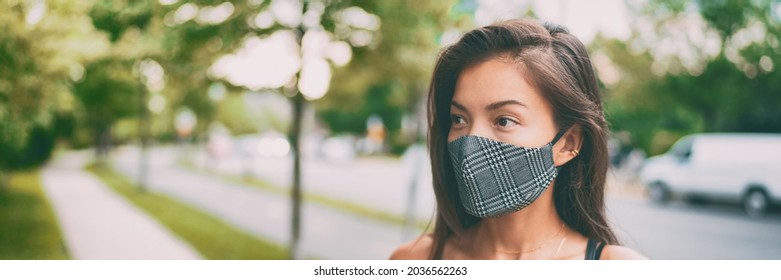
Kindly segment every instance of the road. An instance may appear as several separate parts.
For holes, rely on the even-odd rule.
[[[426,183],[431,181],[429,162],[424,150],[422,155],[418,149],[418,153],[407,155],[400,159],[385,157],[365,158],[357,160],[327,160],[316,157],[305,158],[302,162],[302,187],[304,191],[351,201],[396,215],[406,215],[410,205],[407,203],[410,192],[414,191],[416,199],[412,211],[419,220],[428,220],[433,216],[435,209],[433,189]],[[195,152],[192,156],[194,162],[198,167],[226,174],[239,175],[247,173],[281,187],[290,187],[292,180],[292,157],[258,157],[250,159],[236,156],[214,159],[201,152]],[[414,162],[413,158],[418,159],[419,170],[416,184],[412,181]]]
[[[654,259],[670,259],[677,260],[695,259],[724,260],[781,259],[781,214],[775,211],[762,218],[749,218],[739,206],[719,205],[693,205],[680,202],[675,202],[662,206],[653,204],[644,199],[633,197],[611,197],[608,201],[608,210],[617,233],[625,244]]]
[[[781,214],[776,212],[759,219],[748,218],[738,207],[673,203],[663,207],[651,204],[635,189],[613,184],[608,193],[608,214],[615,230],[624,244],[653,259],[781,259]],[[289,203],[285,197],[260,194],[255,190],[223,182],[217,177],[185,170],[175,164],[176,151],[171,148],[157,148],[153,153],[150,183],[161,191],[189,202],[254,233],[285,244],[289,228]],[[410,182],[409,161],[387,158],[383,159],[371,158],[348,163],[330,164],[311,159],[303,161],[305,190],[374,207],[396,213],[402,213],[406,207]],[[383,259],[402,239],[402,230],[394,226],[333,210],[321,205],[306,205],[304,211],[304,229],[302,247],[312,256],[331,259]],[[289,158],[246,164],[235,158],[216,162],[200,158],[212,168],[230,173],[241,172],[248,165],[256,176],[283,185],[289,173]],[[433,197],[426,179],[421,179],[419,187],[416,205],[418,219],[428,217],[433,209]],[[125,149],[115,157],[121,170],[132,176],[137,166],[134,149]]]

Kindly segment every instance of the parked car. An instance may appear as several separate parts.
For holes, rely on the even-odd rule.
[[[653,201],[663,203],[674,197],[688,197],[695,196],[701,198],[742,203],[747,213],[752,216],[762,215],[772,206],[781,202],[781,134],[758,134],[713,133],[689,135],[676,142],[667,153],[647,159],[641,170],[640,177],[647,188],[648,194]]]

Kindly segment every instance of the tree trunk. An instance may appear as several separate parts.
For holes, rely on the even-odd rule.
[[[140,145],[139,150],[140,154],[139,155],[138,192],[144,193],[146,190],[148,167],[148,152],[147,150],[149,134],[149,111],[147,110],[146,91],[142,89],[139,93],[139,115],[138,124]]]
[[[95,142],[95,158],[96,164],[101,166],[105,165],[107,159],[111,144],[111,130],[109,125],[103,124],[97,124],[97,129],[94,136]]]
[[[302,197],[301,174],[301,159],[300,140],[302,124],[303,112],[306,101],[296,85],[292,88],[293,121],[292,126],[288,136],[293,156],[293,165],[291,193],[291,212],[292,216],[291,221],[291,236],[289,252],[289,256],[291,260],[298,259],[298,248],[300,236],[301,220],[301,205]],[[299,25],[296,29],[296,39],[298,46],[302,46],[302,40],[305,30],[303,26]],[[308,1],[302,1],[302,15],[307,11]],[[295,81],[300,81],[300,70],[296,75]]]
[[[292,99],[293,111],[293,120],[292,127],[289,133],[289,139],[293,156],[293,176],[291,194],[292,208],[291,238],[289,251],[290,259],[297,259],[298,255],[298,246],[300,235],[301,213],[302,190],[301,183],[301,162],[300,139],[304,106],[305,101],[301,93],[297,93]]]

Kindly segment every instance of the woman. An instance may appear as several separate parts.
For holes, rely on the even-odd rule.
[[[604,188],[608,162],[606,143],[607,126],[596,79],[587,53],[582,43],[561,26],[528,20],[509,20],[468,32],[458,42],[442,51],[433,74],[429,92],[429,144],[437,206],[437,217],[433,234],[426,235],[401,246],[392,254],[391,259],[643,259],[643,255],[617,245],[617,240],[606,220],[604,210]]]

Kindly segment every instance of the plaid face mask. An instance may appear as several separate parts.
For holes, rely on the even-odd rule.
[[[551,142],[539,148],[526,148],[513,145],[478,136],[469,135],[463,136],[449,143],[448,148],[457,182],[460,197],[463,205],[468,213],[477,217],[493,217],[505,215],[520,210],[534,202],[548,187],[551,182],[557,175],[558,171],[553,162],[552,147],[565,131],[561,130]]]

